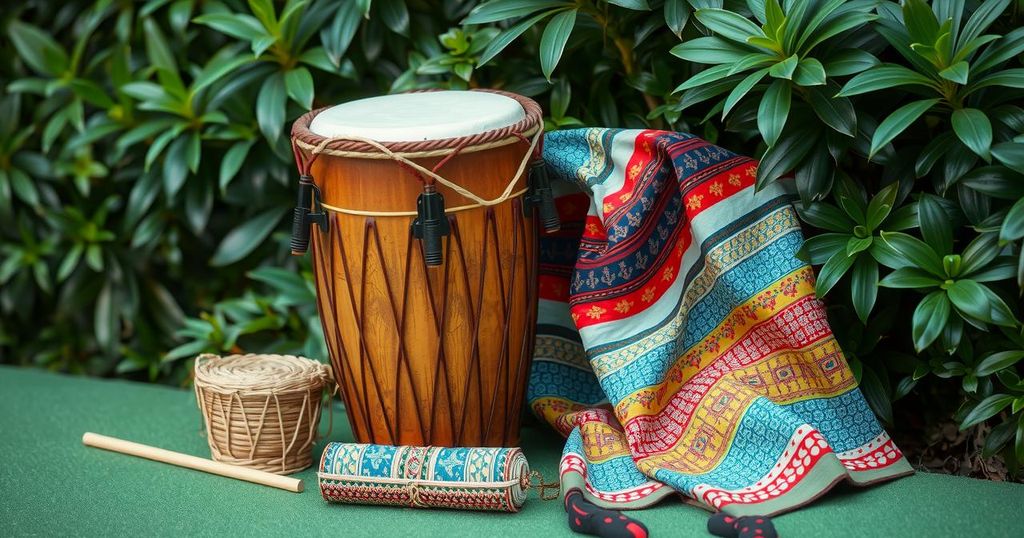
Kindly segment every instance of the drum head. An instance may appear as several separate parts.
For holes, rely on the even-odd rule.
[[[381,142],[406,142],[447,139],[472,135],[508,126],[523,120],[526,116],[523,106],[515,100],[500,94],[478,91],[437,91],[388,95],[353,101],[332,107],[316,115],[309,128],[312,133],[328,138],[350,136],[357,136]]]

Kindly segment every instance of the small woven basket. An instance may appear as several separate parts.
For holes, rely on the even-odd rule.
[[[291,474],[309,467],[312,462],[311,451],[317,434],[325,388],[332,384],[329,367],[316,361],[296,356],[250,354],[221,357],[204,353],[195,360],[194,383],[198,404],[205,421],[207,438],[214,460],[281,474]]]

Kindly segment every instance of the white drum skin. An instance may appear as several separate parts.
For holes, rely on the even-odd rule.
[[[511,125],[523,120],[526,116],[522,106],[515,100],[499,94],[475,91],[436,91],[397,94],[361,99],[331,107],[316,115],[309,128],[312,133],[328,138],[356,136],[382,142],[406,142],[447,139],[473,135]]]

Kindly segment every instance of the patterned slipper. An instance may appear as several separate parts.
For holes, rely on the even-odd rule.
[[[770,518],[765,516],[753,516],[739,517],[731,516],[722,512],[718,512],[710,517],[708,521],[708,532],[716,536],[727,538],[777,538],[778,534]]]
[[[600,508],[584,499],[582,493],[578,490],[572,490],[566,495],[565,502],[569,528],[577,533],[586,534],[607,538],[648,538],[648,531],[644,525],[638,521],[623,515],[619,512]]]

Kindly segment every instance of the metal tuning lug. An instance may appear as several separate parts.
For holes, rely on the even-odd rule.
[[[300,177],[297,201],[294,210],[291,243],[290,241],[292,255],[303,255],[308,249],[310,234],[310,228],[312,224],[318,225],[322,231],[326,231],[328,227],[328,221],[321,205],[321,194],[319,188],[315,185],[311,176],[303,175]]]
[[[417,201],[417,216],[412,225],[412,235],[421,240],[424,259],[427,266],[440,266],[443,261],[443,254],[441,238],[450,234],[450,225],[446,215],[443,196],[433,184],[426,184]]]
[[[531,164],[529,175],[529,192],[526,197],[528,211],[536,205],[543,230],[548,234],[560,230],[561,225],[554,198],[546,165],[543,159],[536,159]]]

